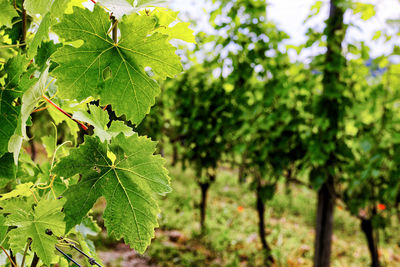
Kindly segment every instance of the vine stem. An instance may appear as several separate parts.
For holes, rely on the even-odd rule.
[[[26,245],[22,260],[21,265],[21,267],[24,267],[25,260],[26,258],[27,251],[29,247],[32,242],[32,239],[29,239],[28,243]]]
[[[41,107],[43,108],[34,109],[36,110],[32,111],[32,113],[34,113],[42,111],[48,109],[48,107]]]
[[[74,121],[78,124],[86,131],[88,130],[88,127],[81,122],[73,118],[72,117],[72,116],[57,105],[48,98],[47,96],[43,95],[41,96],[50,104],[65,115]]]
[[[35,202],[38,203],[38,200],[33,190],[29,189],[34,198]]]
[[[24,7],[24,0],[20,1],[22,2],[21,6],[22,10],[22,34],[20,38],[21,48],[24,50],[26,47],[26,42],[27,24],[27,16],[26,11]]]
[[[11,258],[7,251],[5,250],[3,246],[0,246],[0,247],[5,253],[11,263],[14,267],[18,267],[17,266]]]
[[[21,47],[25,46],[27,44],[25,43],[22,43],[18,44],[6,45],[0,46],[0,49],[6,48]]]
[[[117,24],[118,26],[118,21],[112,13],[111,12],[110,18],[112,22],[112,26],[108,32],[107,33],[108,35],[111,31],[112,33],[112,38],[115,44],[117,44],[118,40],[117,41],[118,36],[117,38],[118,33],[118,29]]]

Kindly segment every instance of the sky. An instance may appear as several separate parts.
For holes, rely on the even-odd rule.
[[[323,29],[324,25],[323,22],[328,17],[329,9],[329,0],[323,0],[323,4],[320,13],[305,24],[304,23],[305,18],[310,14],[310,9],[316,0],[268,0],[269,5],[267,9],[267,18],[275,22],[279,29],[283,30],[292,37],[286,43],[297,45],[304,43],[307,37],[305,35],[307,28],[311,26]],[[345,23],[351,23],[355,26],[350,28],[346,35],[346,42],[365,41],[371,48],[371,56],[376,57],[381,55],[390,53],[394,44],[398,39],[385,44],[383,38],[376,41],[372,41],[373,36],[377,30],[383,30],[389,33],[396,32],[396,29],[388,27],[386,23],[386,19],[400,19],[400,0],[365,0],[359,2],[375,4],[376,8],[376,15],[368,21],[361,20],[359,15],[350,14],[349,12],[345,14]],[[174,10],[181,12],[181,16],[183,20],[191,19],[198,24],[192,27],[197,31],[207,31],[211,29],[208,23],[208,14],[212,7],[211,1],[203,0],[170,0],[169,6]],[[306,60],[313,54],[318,53],[320,48],[313,48],[302,55],[297,56],[294,50],[288,52],[292,59]],[[395,61],[400,61],[396,58]]]

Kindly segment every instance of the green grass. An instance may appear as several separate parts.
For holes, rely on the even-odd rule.
[[[207,230],[204,236],[200,236],[198,207],[200,191],[193,178],[195,174],[191,170],[181,171],[179,167],[170,168],[173,191],[159,201],[162,211],[159,218],[160,226],[156,236],[146,254],[161,266],[263,266],[263,255],[257,232],[257,214],[254,208],[255,204],[255,197],[248,184],[238,184],[237,174],[226,168],[220,170],[216,182],[211,186],[209,196],[206,222]],[[310,189],[298,186],[291,186],[289,195],[284,184],[279,184],[276,196],[266,203],[267,239],[273,249],[273,253],[278,262],[278,266],[312,266],[316,197],[316,193]],[[332,266],[369,266],[369,256],[364,236],[360,229],[358,220],[345,211],[336,209],[335,214],[332,260]],[[400,231],[395,226],[397,221],[392,228],[386,230],[386,237],[381,233],[380,250],[382,261],[387,266],[400,266],[400,250],[399,246],[400,238]],[[242,211],[238,210],[239,206],[243,207]]]

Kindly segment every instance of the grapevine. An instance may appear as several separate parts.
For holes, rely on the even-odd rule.
[[[107,202],[104,219],[109,235],[118,239],[123,238],[125,242],[140,253],[144,252],[154,236],[159,210],[155,195],[171,192],[170,181],[163,158],[154,154],[157,143],[146,137],[137,135],[129,125],[138,125],[150,109],[160,91],[157,81],[182,73],[181,62],[169,40],[176,39],[194,42],[193,31],[188,28],[189,23],[180,22],[177,12],[157,6],[164,1],[129,1],[132,9],[127,12],[118,3],[110,5],[107,1],[92,1],[92,8],[86,8],[80,4],[84,1],[57,0],[52,2],[27,0],[14,1],[1,0],[0,5],[8,11],[0,16],[1,49],[0,98],[0,153],[2,186],[7,186],[9,192],[2,194],[0,202],[0,245],[12,266],[22,266],[30,261],[31,266],[62,264],[68,259],[79,266],[78,262],[63,251],[62,247],[70,247],[83,255],[90,265],[102,266],[101,261],[87,244],[90,240],[79,230],[79,225],[95,225],[89,214],[97,199],[104,196]],[[35,146],[32,142],[28,154],[26,142],[37,137],[31,133],[43,111],[54,121],[48,126],[55,135],[42,137],[48,157],[47,161],[33,162]],[[63,122],[70,127],[70,141],[57,134]],[[112,112],[125,119],[121,120],[109,116]],[[14,256],[18,253],[24,256],[19,263]],[[152,74],[145,69],[150,67]]]

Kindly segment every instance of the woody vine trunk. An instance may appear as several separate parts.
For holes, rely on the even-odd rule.
[[[271,254],[271,249],[267,242],[265,235],[266,235],[265,230],[265,207],[264,202],[262,196],[262,190],[260,177],[258,177],[256,192],[256,207],[258,215],[258,220],[259,218],[258,224],[259,234],[260,240],[262,244],[263,249],[265,252],[265,263],[268,267],[269,266],[273,263],[274,263],[274,259]]]
[[[323,184],[321,188],[318,192],[318,204],[317,209],[316,230],[315,249],[314,264],[315,267],[321,267],[330,266],[331,245],[332,237],[334,209],[334,203],[335,199],[331,192],[333,187],[333,178],[330,176],[327,181]]]
[[[340,4],[341,0],[330,0],[330,12],[325,31],[327,39],[327,50],[325,60],[325,66],[323,74],[323,92],[321,96],[319,105],[320,110],[324,109],[322,116],[329,121],[329,128],[320,131],[319,136],[319,141],[323,144],[336,143],[337,139],[338,125],[340,118],[340,105],[339,101],[342,96],[342,92],[343,86],[340,80],[340,73],[346,61],[342,55],[342,42],[344,38],[344,28],[343,19],[344,11]],[[325,181],[318,191],[318,198],[316,222],[316,232],[314,258],[314,267],[326,267],[330,266],[331,247],[333,223],[333,218],[335,198],[335,179],[334,174],[337,161],[335,155],[335,151],[329,151],[328,158],[324,165],[320,167],[325,174]]]
[[[204,234],[205,232],[205,227],[206,211],[207,207],[208,191],[211,185],[215,180],[215,175],[209,175],[208,180],[204,182],[198,182],[198,184],[201,190],[201,200],[199,208],[200,210],[200,223],[201,233]]]
[[[371,218],[365,219],[367,218],[361,218],[361,228],[366,238],[368,244],[368,248],[370,253],[371,259],[371,267],[380,267],[377,243],[375,239],[374,236],[373,226]]]

